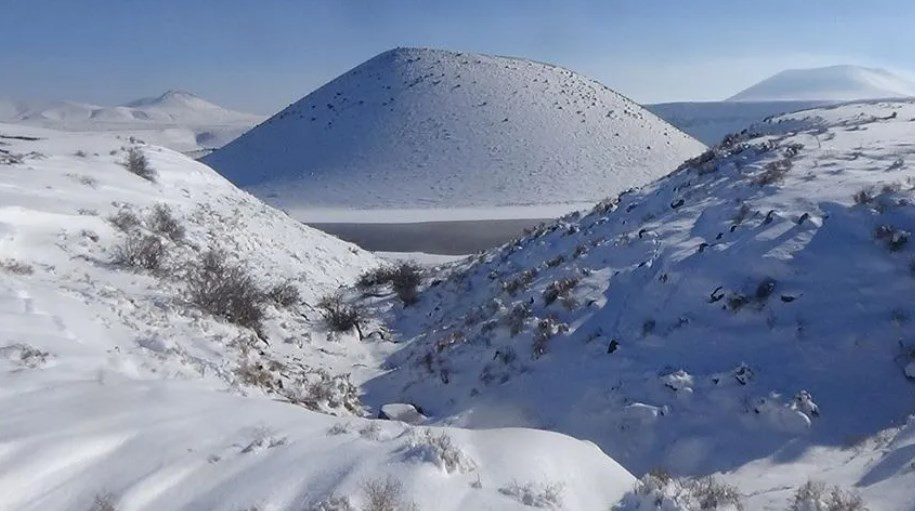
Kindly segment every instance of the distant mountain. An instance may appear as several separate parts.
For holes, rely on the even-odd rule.
[[[911,97],[915,96],[915,83],[881,69],[844,65],[806,69],[796,69],[783,71],[744,90],[726,100],[734,102],[788,101],[815,100],[840,101]]]
[[[704,146],[600,83],[563,68],[522,59],[425,49],[399,48],[381,54],[328,83],[204,160],[232,181],[291,211],[315,208],[384,209],[528,206],[590,202],[654,179],[683,160],[702,151]]]
[[[139,123],[212,124],[245,123],[253,124],[261,120],[260,116],[226,109],[187,92],[179,91],[169,91],[159,96],[139,99],[120,106],[105,106],[69,101],[59,101],[40,103],[10,103],[15,109],[14,116],[4,118],[9,121],[30,121],[34,123],[75,123],[86,122]],[[5,109],[0,106],[0,113]]]
[[[188,92],[176,90],[170,90],[159,96],[143,98],[127,103],[123,107],[143,112],[151,119],[169,119],[175,122],[231,123],[240,122],[250,122],[255,123],[263,118],[260,116],[234,111],[222,107]]]
[[[119,106],[103,106],[87,103],[68,101],[36,102],[18,102],[10,100],[0,100],[0,121],[71,131],[89,132],[102,131],[115,131],[190,154],[197,155],[225,145],[261,121],[263,117],[224,108],[188,92],[171,90],[159,96],[139,99]]]

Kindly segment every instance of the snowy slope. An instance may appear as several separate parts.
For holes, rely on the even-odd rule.
[[[261,121],[261,116],[226,109],[187,92],[171,90],[159,96],[140,99],[124,105],[111,107],[70,101],[60,101],[41,103],[33,103],[8,101],[0,102],[0,122],[18,123],[61,130],[83,132],[115,132],[140,138],[149,143],[160,145],[185,153],[194,153],[223,146]]]
[[[842,101],[910,97],[915,96],[915,83],[881,69],[844,65],[818,68],[785,70],[750,87],[727,99],[727,101],[752,101],[756,102],[779,101],[808,101],[812,100],[831,101]]]
[[[304,219],[313,209],[402,209],[525,206],[590,202],[660,176],[668,168],[702,151],[702,145],[601,84],[560,67],[519,59],[424,49],[399,48],[379,55],[335,79],[204,160],[238,185]]]
[[[827,101],[790,101],[750,102],[724,101],[722,102],[680,102],[645,105],[645,108],[677,128],[709,146],[717,145],[728,134],[738,132],[750,125],[762,121],[769,116],[806,109],[831,103]]]
[[[915,249],[908,238],[915,228],[915,102],[859,103],[787,114],[758,125],[654,183],[598,205],[590,214],[569,216],[502,247],[460,263],[422,294],[419,304],[391,317],[406,344],[387,361],[395,370],[365,384],[370,401],[416,401],[438,423],[472,427],[533,426],[592,440],[635,474],[660,466],[683,476],[721,472],[745,494],[750,509],[785,509],[794,490],[810,478],[856,488],[875,509],[909,511],[915,498],[915,462],[911,425],[898,429],[915,410],[915,341],[912,337]]]
[[[209,168],[175,152],[108,135],[61,132],[0,123],[0,469],[0,510],[195,510],[368,509],[366,485],[391,478],[420,509],[525,509],[524,498],[539,499],[555,509],[606,510],[632,486],[632,476],[592,444],[553,433],[524,430],[469,431],[408,426],[400,422],[363,419],[371,410],[359,406],[356,384],[382,373],[380,361],[397,345],[328,332],[313,304],[320,297],[351,283],[359,273],[382,263],[369,253],[305,226],[239,190]],[[189,301],[187,277],[194,262],[208,249],[222,249],[263,288],[288,280],[301,294],[301,302],[286,306],[268,305],[260,340],[253,331],[221,320],[194,307]],[[132,211],[143,224],[124,230],[153,236],[152,211],[159,205],[167,205],[186,233],[174,240],[156,235],[167,249],[164,271],[140,271],[116,265],[116,251],[130,236],[108,219],[119,212]],[[143,152],[156,174],[151,182],[129,172],[122,166],[129,146]],[[330,506],[332,497],[349,500],[354,508]],[[98,497],[113,508],[93,502]]]

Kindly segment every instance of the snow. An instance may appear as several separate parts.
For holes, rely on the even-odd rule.
[[[684,159],[700,153],[704,147],[634,103],[594,81],[559,67],[520,59],[425,49],[400,48],[380,54],[323,86],[203,160],[239,186],[309,222],[328,221],[325,210],[358,210],[364,218],[386,210],[434,210],[438,216],[453,209],[558,206],[591,202],[655,178]],[[307,215],[310,210],[320,210],[321,220]],[[413,216],[410,221],[429,220]]]
[[[438,458],[418,458],[416,439],[423,429],[396,422],[355,419],[342,420],[268,400],[244,398],[195,388],[184,381],[139,381],[111,374],[102,379],[89,375],[71,379],[53,378],[48,370],[37,375],[21,372],[4,378],[20,390],[20,395],[4,392],[0,397],[5,419],[0,428],[4,455],[0,463],[0,485],[4,496],[0,510],[87,510],[96,496],[110,494],[118,509],[134,510],[265,509],[312,509],[336,495],[365,510],[364,484],[389,478],[402,482],[406,496],[424,510],[497,509],[521,511],[528,508],[497,491],[517,480],[563,484],[563,509],[604,510],[632,486],[633,477],[590,444],[552,433],[529,430],[473,431],[435,428],[430,434],[445,434],[473,468],[450,473],[437,466]]]
[[[908,233],[915,232],[915,145],[915,100],[850,103],[781,115],[760,123],[657,181],[599,204],[590,213],[569,215],[491,251],[451,264],[410,308],[393,307],[387,315],[401,347],[387,358],[390,371],[364,383],[368,403],[407,402],[420,406],[432,424],[477,428],[517,426],[544,428],[592,441],[636,475],[661,466],[677,476],[714,476],[737,487],[750,509],[787,509],[794,492],[810,478],[858,492],[871,509],[907,511],[915,499],[915,451],[911,447],[915,394],[905,372],[915,350],[911,335],[914,251]]]
[[[845,101],[910,97],[915,96],[915,83],[884,70],[850,65],[838,65],[828,67],[785,70],[746,89],[727,99],[727,101],[759,102],[782,101]]]
[[[0,100],[0,122],[15,123],[60,130],[80,132],[112,132],[125,136],[134,136],[148,143],[165,146],[177,151],[198,155],[223,146],[264,119],[259,116],[226,109],[187,92],[172,90],[156,97],[144,98],[119,106],[105,106],[69,101],[39,102],[18,102],[10,100]]]
[[[754,101],[750,102],[722,101],[720,102],[681,102],[646,105],[645,108],[679,129],[707,145],[712,146],[718,144],[728,134],[738,132],[770,116],[826,105],[830,101]]]
[[[431,254],[420,252],[375,252],[375,255],[383,259],[394,263],[398,263],[406,261],[426,266],[435,266],[464,259],[468,255],[460,255],[456,256],[450,255]]]
[[[382,362],[398,345],[384,340],[360,341],[354,333],[331,333],[313,305],[319,298],[351,284],[360,273],[383,262],[355,246],[311,229],[239,190],[209,168],[174,151],[112,135],[64,132],[0,123],[0,240],[0,511],[104,509],[105,502],[120,510],[328,509],[334,499],[365,510],[369,484],[402,484],[404,500],[426,510],[529,509],[502,488],[560,488],[561,508],[601,511],[616,503],[634,482],[633,477],[592,443],[551,432],[515,428],[480,431],[410,425],[396,421],[365,419],[379,410],[359,406],[357,385],[386,371]],[[210,248],[225,250],[261,287],[288,281],[301,292],[301,302],[289,306],[267,305],[261,340],[252,331],[201,312],[188,301],[186,277],[189,267]],[[184,238],[161,240],[168,249],[165,272],[125,269],[113,263],[113,253],[128,235],[113,226],[109,216],[129,209],[144,223],[133,230],[152,234],[151,211],[164,203],[185,229]],[[128,148],[143,152],[156,175],[152,182],[131,173],[123,166]],[[378,330],[382,325],[370,318],[365,329]]]

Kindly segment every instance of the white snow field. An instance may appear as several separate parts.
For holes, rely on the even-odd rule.
[[[360,249],[305,226],[239,190],[209,168],[173,151],[110,135],[61,132],[0,123],[0,511],[395,510],[437,510],[546,508],[605,511],[635,483],[632,476],[593,444],[551,432],[522,429],[460,430],[362,418],[378,411],[360,406],[357,385],[384,372],[381,361],[395,349],[376,320],[364,323],[368,339],[329,332],[313,304],[383,261]],[[226,251],[228,268],[219,282],[246,282],[264,290],[282,282],[299,291],[299,300],[263,302],[260,328],[238,326],[242,312],[222,318],[204,311],[191,293],[202,255],[213,249]],[[125,249],[148,244],[162,249],[164,261],[158,268],[147,258],[124,264]],[[133,154],[147,158],[148,179],[129,172],[124,163]],[[396,507],[374,507],[386,496]]]
[[[915,495],[915,339],[911,334],[915,311],[915,247],[909,238],[915,227],[915,101],[860,102],[787,114],[754,126],[653,183],[598,204],[590,213],[569,215],[505,245],[453,265],[422,293],[416,306],[392,309],[390,321],[404,346],[387,360],[392,370],[364,384],[367,403],[416,402],[434,424],[476,428],[520,426],[548,429],[593,441],[634,474],[716,475],[717,480],[735,485],[747,509],[788,509],[796,490],[811,479],[859,493],[872,511],[911,511]],[[732,509],[685,498],[698,492],[682,481],[660,489],[648,479],[619,509]],[[813,507],[817,492],[796,509],[861,509],[852,507]]]
[[[915,82],[880,69],[848,65],[837,65],[828,67],[784,70],[730,97],[726,101],[743,102],[795,101],[846,101],[911,97],[915,96]]]
[[[185,91],[170,90],[157,97],[144,98],[119,106],[110,107],[70,101],[60,101],[43,103],[0,100],[0,122],[23,124],[60,130],[83,132],[115,132],[121,135],[138,137],[148,143],[164,146],[194,156],[201,156],[228,143],[263,120],[261,116],[226,109]]]
[[[362,212],[359,218],[379,222],[400,222],[406,209],[414,214],[408,221],[426,221],[431,216],[453,220],[440,210],[476,211],[474,219],[505,218],[498,210],[509,207],[514,218],[544,218],[538,208],[569,205],[566,211],[661,176],[678,163],[703,151],[704,146],[605,86],[561,67],[521,59],[426,49],[400,48],[382,53],[328,83],[203,160],[238,185],[304,221],[333,221],[332,212],[343,210],[347,222],[355,221],[345,210]]]

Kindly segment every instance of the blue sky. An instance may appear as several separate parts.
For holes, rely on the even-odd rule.
[[[451,1],[327,0],[0,0],[0,96],[18,99],[69,99],[113,105],[173,88],[187,90],[232,108],[269,114],[374,55],[395,46],[423,46],[524,57],[557,64],[588,75],[641,102],[721,99],[782,69],[845,63],[881,67],[915,78],[915,3],[910,0],[600,0],[455,0]]]

